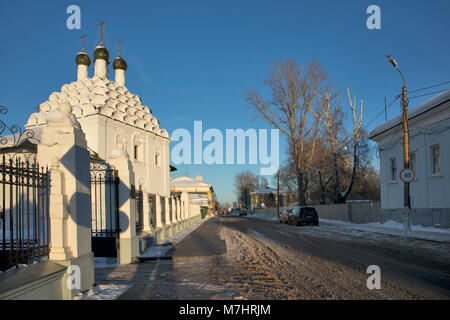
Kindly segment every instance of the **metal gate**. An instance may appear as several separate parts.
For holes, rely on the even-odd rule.
[[[119,183],[118,172],[105,163],[91,163],[90,171],[91,183],[91,233],[92,249],[95,257],[117,257],[117,251],[119,243],[120,228],[119,221],[119,204],[118,189]]]

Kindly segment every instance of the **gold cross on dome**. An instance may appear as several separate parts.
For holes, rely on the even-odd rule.
[[[86,35],[82,35],[80,38],[82,39],[82,52],[85,52],[85,38],[87,37]]]
[[[100,45],[103,46],[103,40],[104,26],[106,23],[105,21],[101,20],[99,24],[97,25],[100,26]]]
[[[124,42],[122,40],[118,40],[117,43],[118,43],[119,51],[119,57],[121,57],[121,44]]]

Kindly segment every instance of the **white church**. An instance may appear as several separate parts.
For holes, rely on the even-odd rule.
[[[63,103],[68,103],[72,108],[72,112],[86,136],[87,145],[91,158],[91,162],[99,162],[107,165],[124,156],[129,160],[129,174],[132,178],[129,195],[134,201],[133,224],[126,232],[122,226],[110,226],[115,230],[120,230],[121,263],[128,263],[143,252],[148,246],[177,232],[201,219],[200,205],[191,202],[187,193],[171,193],[170,180],[170,171],[176,169],[170,165],[169,152],[170,139],[167,130],[160,127],[160,123],[147,106],[142,104],[141,98],[127,89],[125,79],[125,74],[128,66],[122,55],[119,40],[119,52],[112,65],[115,73],[114,80],[108,78],[109,52],[103,43],[103,27],[102,25],[100,43],[93,52],[94,69],[92,78],[89,75],[90,57],[85,51],[83,38],[83,50],[76,55],[77,73],[76,81],[63,85],[60,91],[52,92],[47,101],[40,104],[38,112],[31,114],[25,127],[34,131],[35,137],[39,138],[43,127],[47,126],[48,115],[58,110]],[[96,218],[92,217],[92,225],[107,225],[109,220],[104,217]],[[101,198],[96,199],[98,203],[94,204],[94,190],[91,189],[92,206],[104,205]],[[107,231],[103,226],[99,233]]]

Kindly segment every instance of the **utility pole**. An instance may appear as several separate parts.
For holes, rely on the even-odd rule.
[[[408,118],[407,109],[408,105],[407,96],[407,92],[405,83],[405,79],[403,75],[399,69],[396,60],[392,56],[388,55],[387,59],[397,70],[400,74],[403,80],[402,95],[403,113],[402,111],[403,119],[403,151],[404,165],[404,169],[409,169],[409,139]],[[404,210],[406,217],[406,224],[404,220],[404,225],[405,231],[409,234],[411,230],[410,221],[410,208],[411,210],[410,201],[410,182],[404,182]]]

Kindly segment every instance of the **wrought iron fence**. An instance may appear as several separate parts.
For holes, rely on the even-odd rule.
[[[139,229],[143,228],[143,192],[140,187],[139,190],[135,190],[134,196],[135,200],[135,208],[136,224],[136,228]]]
[[[37,162],[24,161],[25,157],[18,155],[2,154],[0,168],[0,206],[0,270],[4,271],[20,264],[29,264],[42,261],[48,257],[50,237],[49,230],[49,201],[50,179],[48,169],[39,166]]]
[[[162,225],[165,225],[166,223],[166,212],[165,199],[162,195],[160,198],[161,215],[161,221]]]
[[[150,214],[150,224],[154,227],[155,227],[157,222],[156,211],[156,195],[150,194],[148,194],[148,198]]]
[[[172,199],[170,198],[168,198],[169,203],[168,201],[169,217],[170,224],[172,222],[173,218],[172,202]]]
[[[0,151],[1,155],[0,162],[0,271],[4,271],[12,267],[41,261],[48,258],[50,237],[49,232],[49,199],[50,179],[48,169],[39,166],[36,160],[36,146],[39,140],[34,137],[34,131],[29,129],[24,130],[16,125],[9,126],[0,118]],[[0,105],[0,115],[5,115],[9,110],[5,107]]]

